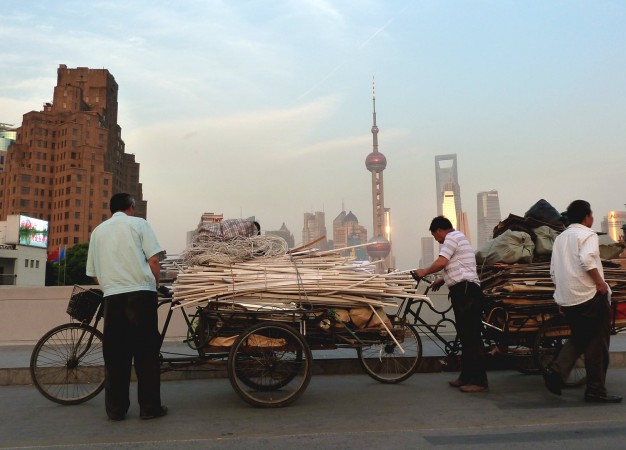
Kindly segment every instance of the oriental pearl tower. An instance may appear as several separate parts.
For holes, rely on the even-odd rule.
[[[367,252],[371,260],[385,260],[382,264],[377,264],[377,272],[380,273],[386,272],[390,267],[388,255],[390,254],[391,246],[390,240],[384,236],[389,227],[386,221],[386,211],[384,204],[383,172],[387,164],[386,157],[378,151],[378,136],[379,129],[376,123],[375,94],[375,86],[373,81],[372,89],[373,95],[373,124],[371,130],[373,137],[373,150],[366,158],[365,162],[366,168],[372,173],[373,231],[373,237],[367,247]]]

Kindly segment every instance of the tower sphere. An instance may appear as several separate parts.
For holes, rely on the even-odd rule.
[[[386,158],[382,153],[378,152],[371,152],[366,158],[365,164],[367,169],[371,172],[379,172],[383,171],[386,167],[387,163]]]
[[[389,254],[391,247],[390,243],[385,237],[380,236],[371,239],[367,248],[367,252],[370,257],[374,259],[380,259],[384,258]]]

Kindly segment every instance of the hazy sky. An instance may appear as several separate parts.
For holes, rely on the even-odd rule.
[[[264,230],[277,229],[284,222],[300,243],[304,212],[325,211],[329,233],[343,203],[372,234],[371,176],[363,162],[372,149],[372,76],[376,79],[376,100],[380,150],[389,161],[384,174],[386,207],[391,208],[394,250],[400,270],[416,267],[420,256],[419,238],[429,235],[427,228],[436,211],[434,155],[456,152],[463,205],[468,214],[475,243],[477,192],[498,189],[503,217],[510,213],[522,215],[541,197],[561,211],[575,198],[587,199],[596,213],[596,230],[607,211],[626,209],[626,2],[616,1],[407,1],[394,0],[118,1],[55,1],[3,0],[0,33],[0,122],[21,125],[22,115],[52,100],[58,65],[109,69],[119,85],[119,121],[127,152],[136,154],[150,221],[169,254],[183,250],[186,232],[196,227],[203,212],[223,213],[225,218],[256,216]]]

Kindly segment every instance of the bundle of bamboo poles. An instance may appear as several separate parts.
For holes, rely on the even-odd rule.
[[[306,251],[230,264],[213,263],[208,266],[191,266],[179,274],[173,286],[174,297],[182,306],[201,305],[210,301],[231,302],[259,308],[293,306],[313,307],[317,306],[347,308],[369,305],[373,307],[396,306],[397,299],[411,298],[428,299],[416,293],[414,280],[406,273],[373,274],[372,263],[360,264],[352,258],[340,256],[345,248],[332,251]]]

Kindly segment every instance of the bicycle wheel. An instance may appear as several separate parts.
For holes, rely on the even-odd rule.
[[[300,333],[290,326],[280,323],[267,322],[255,325],[240,335],[231,348],[228,361],[228,377],[235,391],[244,401],[254,406],[265,407],[283,407],[295,401],[307,387],[312,373],[312,358],[310,348]]]
[[[543,372],[558,354],[565,343],[569,338],[569,328],[563,318],[559,317],[543,323],[539,331],[537,332],[534,349],[534,355],[535,363]],[[586,384],[586,370],[584,364],[584,358],[582,355],[576,362],[568,378],[564,382],[565,387],[574,387]]]
[[[96,396],[104,388],[104,361],[102,351],[103,334],[98,330],[85,324],[71,323],[58,326],[48,332],[38,341],[33,350],[30,361],[30,372],[34,384],[41,394],[50,400],[65,405],[70,405],[82,403]]]
[[[379,382],[386,383],[398,383],[410,377],[416,370],[422,356],[422,346],[420,338],[414,328],[404,324],[401,328],[393,328],[394,335],[400,344],[402,350],[390,336],[386,337],[377,344],[369,345],[365,345],[357,348],[358,355],[360,364],[368,375]]]

